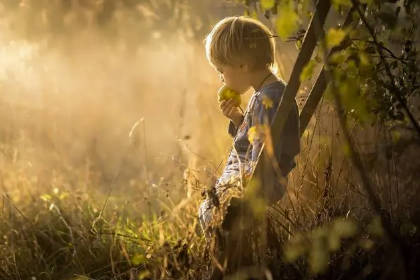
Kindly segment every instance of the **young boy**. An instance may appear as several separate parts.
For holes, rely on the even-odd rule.
[[[224,84],[241,95],[251,87],[255,90],[243,115],[234,99],[225,100],[219,103],[222,113],[230,119],[228,132],[233,138],[233,146],[222,174],[213,188],[214,192],[209,192],[205,200],[201,203],[198,214],[201,227],[207,239],[211,234],[209,230],[214,218],[213,209],[218,206],[220,199],[231,196],[235,179],[237,183],[243,174],[250,174],[256,163],[264,138],[254,137],[253,143],[249,143],[249,130],[253,127],[261,127],[265,124],[271,125],[274,118],[286,84],[270,71],[275,62],[275,43],[272,34],[268,28],[258,20],[244,16],[234,16],[225,18],[218,22],[207,36],[205,40],[206,55],[211,65],[215,68]],[[273,143],[275,156],[284,177],[296,166],[294,159],[295,155],[300,151],[299,122],[298,105],[294,102],[287,119],[281,138],[282,143]],[[282,197],[286,186],[278,185],[278,191],[273,198],[274,202]]]

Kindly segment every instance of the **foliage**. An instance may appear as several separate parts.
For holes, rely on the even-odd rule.
[[[363,9],[367,22],[361,20],[357,10],[352,10],[352,20],[347,28],[330,27],[326,33],[326,44],[330,49],[346,41],[346,46],[331,56],[328,63],[334,75],[334,80],[339,86],[341,95],[348,115],[364,123],[372,123],[376,120],[385,122],[392,126],[397,122],[402,126],[413,128],[413,123],[407,116],[413,109],[415,98],[419,98],[420,86],[419,54],[418,47],[419,37],[417,18],[420,9],[418,1],[368,1],[334,0],[331,5],[343,18],[355,4],[359,9]],[[276,32],[282,40],[293,38],[300,41],[299,37],[295,36],[298,29],[306,28],[305,18],[312,13],[314,7],[310,5],[308,0],[259,1],[255,0],[241,1],[247,8],[246,14],[258,9],[265,11],[264,15],[268,18],[274,17]],[[311,78],[315,61],[311,60],[301,75],[301,81]],[[385,54],[380,56],[380,50]],[[368,31],[372,30],[373,34]]]
[[[183,161],[177,166],[168,166],[174,179],[169,185],[170,198],[160,184],[153,184],[137,174],[133,188],[122,199],[94,191],[103,187],[100,182],[85,182],[83,176],[68,168],[65,163],[58,163],[57,172],[65,179],[37,183],[27,170],[20,171],[16,163],[20,157],[18,145],[6,148],[8,137],[2,137],[0,147],[1,157],[0,184],[3,194],[0,228],[0,279],[121,279],[198,279],[213,266],[223,269],[223,264],[216,264],[197,224],[197,204],[200,200],[198,191],[188,198],[176,188],[176,181],[182,181],[178,170],[185,170]],[[346,157],[350,148],[340,142],[339,132],[329,128],[334,126],[334,119],[324,105],[320,107],[322,117],[302,135],[302,150],[291,178],[291,186],[281,204],[269,207],[266,248],[252,253],[257,262],[265,261],[264,275],[272,275],[272,279],[385,279],[392,270],[400,271],[397,266],[388,262],[395,254],[386,245],[386,238],[381,219],[370,210],[359,181]],[[367,5],[364,12],[377,40],[373,39],[357,12],[353,11],[351,28],[330,27],[326,33],[326,44],[330,49],[344,44],[343,48],[335,51],[327,60],[341,97],[355,136],[359,124],[380,120],[389,125],[397,121],[413,130],[398,96],[412,109],[412,102],[418,95],[418,27],[415,23],[418,4],[414,1],[386,1],[362,0],[360,6]],[[25,13],[25,9],[31,8],[43,15],[41,20],[32,14],[23,22],[35,30],[33,36],[65,36],[89,26],[103,27],[104,34],[123,36],[124,28],[136,30],[136,18],[149,22],[142,27],[152,35],[158,22],[168,24],[170,32],[177,29],[182,12],[173,12],[174,5],[186,13],[181,1],[96,1],[53,1],[2,1],[3,6],[11,13]],[[407,246],[411,262],[408,268],[414,278],[419,257],[418,249],[410,245],[417,244],[420,239],[416,176],[418,165],[415,152],[400,160],[396,155],[403,154],[396,144],[406,146],[403,133],[396,131],[391,134],[393,143],[388,143],[388,134],[375,135],[373,156],[369,150],[363,150],[370,176],[376,180],[377,190],[384,206],[382,210]],[[274,22],[281,39],[293,38],[301,40],[296,34],[300,28],[306,28],[305,20],[312,11],[308,0],[254,1],[240,1],[246,4],[248,14],[257,17],[256,11],[251,4],[260,4],[265,16],[274,17]],[[249,201],[255,216],[265,213],[264,202],[254,197],[258,184],[254,180],[248,189]],[[303,82],[313,77],[320,56],[311,59],[300,77]],[[356,1],[335,0],[333,6],[343,17]],[[249,133],[251,143],[262,136],[267,127],[252,127]],[[203,31],[193,15],[184,27],[193,26],[198,35]],[[140,206],[126,199],[140,192],[145,201]],[[84,9],[78,10],[69,3],[80,2]],[[29,31],[17,23],[16,33]],[[266,108],[272,107],[272,101],[267,99],[262,101]],[[162,174],[162,170],[150,170],[158,179]],[[198,189],[201,183],[195,178],[190,183]],[[326,90],[327,101],[331,101],[331,87]],[[78,186],[88,186],[92,189],[82,189]],[[124,189],[125,182],[116,187]],[[383,50],[385,57],[380,56],[379,50]],[[143,7],[140,12],[132,7]],[[117,21],[124,22],[121,29]],[[385,70],[388,64],[391,75]],[[338,147],[345,147],[344,154]],[[57,170],[47,170],[48,174]]]

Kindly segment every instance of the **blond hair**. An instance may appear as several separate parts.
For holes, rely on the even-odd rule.
[[[204,40],[207,58],[212,66],[217,68],[217,65],[238,65],[239,63],[246,62],[250,64],[252,70],[260,70],[275,65],[275,43],[272,32],[261,22],[248,16],[231,16],[223,19],[216,23],[213,28]]]

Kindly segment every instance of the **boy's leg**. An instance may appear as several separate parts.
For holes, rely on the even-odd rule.
[[[215,266],[214,260],[218,261],[219,265],[223,255],[221,251],[221,237],[217,230],[211,234],[209,226],[213,217],[212,208],[213,206],[210,200],[207,197],[200,205],[198,211],[198,216],[201,229],[204,234],[207,244],[206,249],[211,255],[210,259],[212,259],[209,269],[208,274],[203,276],[205,280],[223,280],[223,273],[216,264]]]
[[[208,225],[209,225],[212,218],[212,213],[211,208],[212,206],[210,201],[206,198],[200,205],[199,207],[198,214],[199,221],[201,229],[207,241],[210,237],[210,234],[208,230]]]

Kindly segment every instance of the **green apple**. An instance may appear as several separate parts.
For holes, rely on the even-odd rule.
[[[239,93],[233,90],[225,85],[223,85],[218,91],[218,101],[220,102],[224,100],[227,100],[232,98],[235,102],[235,106],[239,106],[241,103],[241,97]]]

